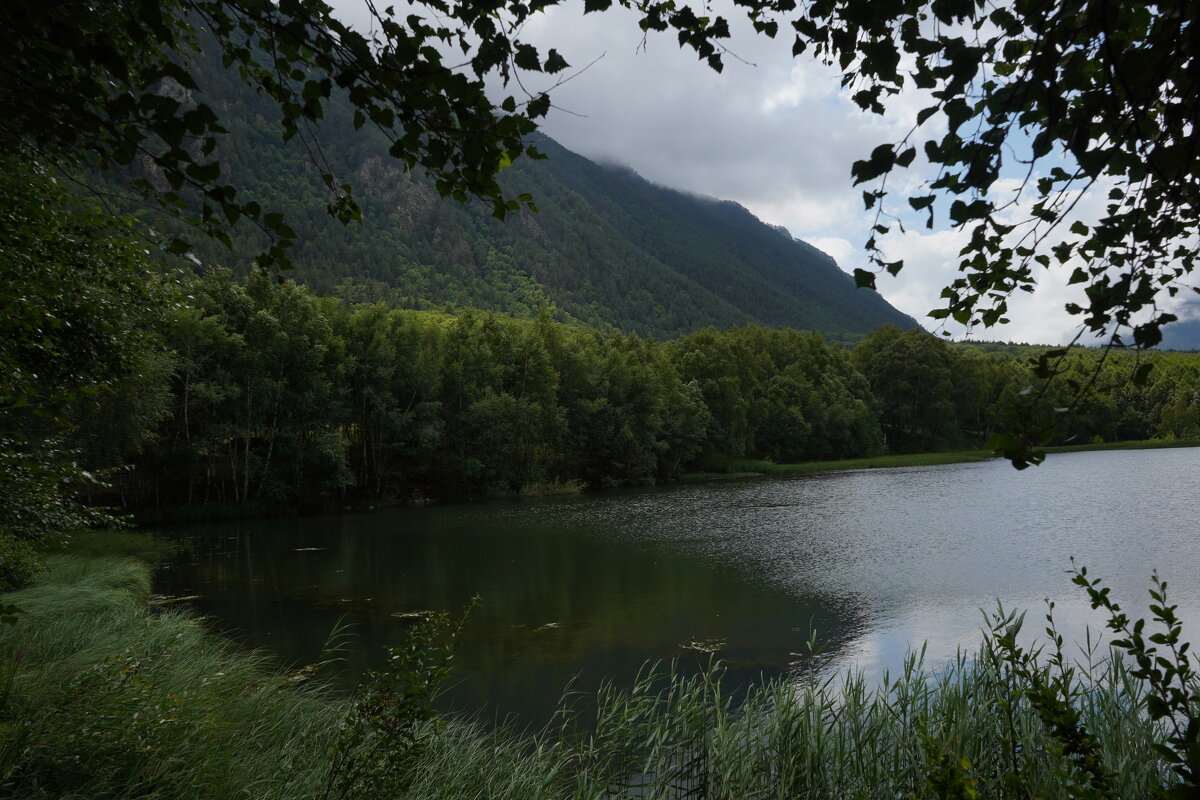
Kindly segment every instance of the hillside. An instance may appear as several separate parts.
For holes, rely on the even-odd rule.
[[[738,204],[693,196],[649,183],[628,169],[598,165],[544,138],[539,146],[550,157],[543,161],[520,161],[502,175],[507,189],[533,193],[539,212],[522,211],[501,222],[482,204],[461,205],[441,198],[421,175],[407,174],[388,155],[381,139],[352,130],[349,110],[332,102],[318,131],[319,157],[338,179],[352,184],[365,216],[358,231],[346,230],[323,214],[328,197],[308,151],[297,142],[282,145],[269,105],[215,63],[198,64],[203,99],[221,110],[231,132],[217,154],[227,172],[249,198],[284,212],[300,238],[293,252],[297,279],[318,290],[358,300],[386,299],[396,306],[418,308],[476,307],[526,315],[552,305],[558,318],[607,329],[670,337],[703,327],[752,323],[818,331],[836,338],[861,334],[886,323],[912,328],[917,322],[891,307],[877,293],[859,289],[828,255],[759,220]],[[212,242],[196,242],[196,253],[205,264],[220,263],[244,273],[263,241],[244,229],[231,252]]]

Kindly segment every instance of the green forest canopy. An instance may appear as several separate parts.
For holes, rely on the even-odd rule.
[[[329,509],[351,504],[513,495],[538,486],[579,482],[595,487],[666,482],[688,471],[729,469],[756,460],[795,462],[983,447],[1014,401],[1037,382],[1029,360],[1040,348],[952,344],[922,331],[883,326],[851,349],[829,345],[817,334],[752,326],[701,330],[666,342],[553,322],[546,313],[528,320],[469,310],[458,315],[390,309],[380,303],[353,305],[270,279],[261,269],[239,284],[220,271],[185,283],[188,298],[159,329],[173,365],[151,392],[144,381],[88,400],[79,414],[79,446],[96,467],[132,463],[115,478],[117,499],[128,509],[159,513],[207,504],[229,509],[278,506]],[[1086,349],[1072,356],[1069,369],[1080,381],[1098,373],[1097,386],[1077,413],[1061,421],[1055,443],[1200,436],[1200,354],[1154,353],[1155,370],[1142,386],[1126,381],[1133,356]],[[113,450],[131,439],[129,416],[152,423],[141,447]],[[1047,415],[1069,400],[1062,383],[1038,401]]]

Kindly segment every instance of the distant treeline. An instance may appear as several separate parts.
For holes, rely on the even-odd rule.
[[[296,270],[290,276],[323,294],[340,294],[349,300],[387,300],[392,307],[456,312],[470,307],[529,317],[550,306],[557,321],[668,338],[711,323],[721,328],[750,323],[818,329],[838,335],[862,335],[883,321],[909,327],[917,323],[888,305],[874,292],[860,291],[828,256],[761,222],[737,204],[701,198],[652,184],[628,170],[597,165],[547,139],[537,139],[546,160],[519,159],[499,176],[507,197],[532,193],[539,213],[519,212],[500,222],[487,202],[459,203],[439,195],[432,177],[406,169],[388,154],[389,138],[354,124],[355,108],[336,90],[324,107],[321,124],[314,131],[324,167],[314,170],[308,149],[280,140],[276,102],[250,88],[221,61],[222,48],[213,42],[188,63],[199,87],[194,96],[220,111],[228,131],[215,155],[225,175],[237,176],[240,199],[283,214],[291,227],[304,232],[290,251]],[[269,236],[253,226],[238,225],[227,248],[219,239],[195,235],[190,225],[163,214],[152,225],[161,234],[186,238],[202,263],[226,265],[241,277],[269,244]],[[363,221],[350,229],[329,216],[325,170],[352,183]],[[116,199],[129,193],[115,174],[108,188]],[[139,204],[115,202],[131,216],[143,213]],[[203,200],[182,189],[199,214]],[[139,171],[131,177],[159,179]]]
[[[256,271],[242,284],[219,271],[185,282],[187,300],[163,316],[160,349],[147,355],[136,379],[84,402],[76,435],[86,461],[96,468],[133,464],[112,474],[113,491],[126,509],[255,504],[324,508],[355,502],[391,502],[504,495],[534,484],[581,480],[594,487],[660,482],[686,471],[723,469],[741,458],[787,462],[982,447],[1010,404],[1036,397],[1041,385],[1028,364],[1036,348],[948,343],[924,332],[882,327],[851,349],[828,345],[818,334],[748,326],[721,331],[707,329],[667,342],[559,324],[546,313],[529,320],[471,311],[457,315],[348,304]],[[1149,382],[1135,386],[1133,354],[1079,350],[1038,403],[1049,412],[1071,405],[1069,381],[1095,381],[1094,393],[1074,414],[1059,412],[1061,440],[1090,441],[1200,436],[1200,354],[1154,353]]]

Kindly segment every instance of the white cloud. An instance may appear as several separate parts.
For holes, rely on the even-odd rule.
[[[958,277],[959,252],[967,240],[967,234],[956,229],[925,233],[911,232],[905,235],[892,237],[886,244],[886,258],[905,260],[905,268],[898,277],[882,276],[876,279],[881,293],[899,309],[917,318],[930,330],[947,331],[955,338],[963,338],[968,332],[961,326],[951,322],[944,325],[924,316],[931,310],[944,304],[940,296],[942,289]],[[1064,345],[1074,337],[1078,323],[1065,312],[1064,307],[1068,301],[1080,302],[1082,294],[1078,287],[1070,287],[1065,284],[1066,270],[1043,270],[1034,293],[1016,292],[1008,300],[1008,323],[986,328],[977,328],[969,335],[977,339]]]
[[[960,252],[970,238],[965,231],[954,229],[927,230],[912,217],[907,233],[887,237],[883,242],[886,259],[904,259],[905,267],[899,278],[881,277],[878,281],[881,292],[898,308],[920,319],[933,308],[942,306],[941,290],[959,277]],[[1070,302],[1085,304],[1085,296],[1080,286],[1070,286],[1065,282],[1074,263],[1068,262],[1067,266],[1048,269],[1035,266],[1036,287],[1032,293],[1017,290],[1008,298],[1007,323],[969,331],[957,323],[928,320],[928,328],[947,332],[957,339],[968,335],[978,339],[1066,345],[1079,331],[1079,320],[1066,313],[1065,306]],[[994,189],[993,196],[999,202],[1009,198],[1017,200],[1003,215],[1001,221],[1015,224],[1030,218],[1030,199],[1018,197],[1022,183],[1015,179],[1000,179]],[[1099,191],[1081,198],[1074,211],[1057,229],[1063,233],[1075,219],[1094,219],[1102,212],[1104,201]],[[1009,243],[1013,245],[1026,227],[1020,227]],[[1050,236],[1047,246],[1061,241],[1061,236]],[[1096,343],[1087,338],[1084,343]]]
[[[832,257],[840,264],[844,266],[852,262],[858,255],[861,248],[845,239],[837,237],[815,237],[805,241]]]

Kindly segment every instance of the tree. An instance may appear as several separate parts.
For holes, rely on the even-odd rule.
[[[463,201],[474,195],[491,201],[499,217],[531,198],[504,199],[495,177],[517,155],[538,155],[523,139],[550,107],[547,94],[536,94],[519,103],[512,95],[494,106],[484,90],[482,77],[494,71],[507,78],[515,68],[557,73],[568,66],[554,50],[544,60],[509,38],[511,33],[538,5],[473,3],[452,6],[439,0],[426,5],[427,14],[397,18],[391,8],[377,13],[378,31],[367,37],[343,25],[320,0],[135,0],[131,2],[68,0],[48,4],[16,0],[0,7],[0,72],[7,77],[0,89],[0,136],[8,151],[31,152],[39,158],[106,168],[140,166],[144,173],[132,186],[165,211],[182,215],[205,232],[228,241],[227,227],[244,217],[270,233],[274,241],[262,260],[286,264],[286,249],[295,235],[278,213],[238,199],[237,187],[227,182],[213,154],[224,128],[216,110],[191,95],[199,88],[187,67],[187,56],[204,47],[219,47],[226,65],[278,104],[283,138],[299,138],[315,146],[309,132],[333,92],[343,92],[355,107],[355,128],[377,127],[391,139],[391,153],[409,168],[420,167],[434,175],[439,192]],[[361,216],[348,187],[323,168],[330,212],[347,224]],[[462,70],[444,61],[444,47],[470,54]],[[175,242],[173,249],[186,252],[186,243]]]
[[[885,326],[871,333],[854,351],[853,358],[870,384],[879,404],[880,420],[889,449],[895,452],[929,452],[962,444],[960,431],[962,372],[960,358],[948,344],[918,328],[904,333],[894,326]]]
[[[874,181],[913,163],[920,145],[928,162],[939,168],[938,177],[907,199],[912,209],[926,212],[931,227],[939,199],[951,200],[945,212],[950,222],[971,234],[959,267],[964,274],[942,293],[947,303],[931,316],[987,325],[1003,320],[1012,291],[1032,289],[1035,265],[1048,267],[1052,260],[1075,267],[1070,281],[1087,284],[1089,305],[1069,307],[1093,333],[1107,333],[1121,345],[1120,329],[1132,330],[1132,343],[1145,348],[1160,342],[1159,328],[1175,318],[1154,306],[1162,290],[1173,296],[1196,261],[1194,209],[1200,187],[1197,144],[1189,133],[1197,111],[1196,89],[1200,74],[1190,30],[1198,6],[1195,2],[1123,3],[1064,0],[996,6],[979,0],[894,3],[882,13],[864,14],[866,2],[814,3],[808,15],[795,21],[798,48],[808,40],[845,69],[844,85],[861,87],[853,98],[861,107],[882,115],[887,99],[909,88],[926,90],[932,102],[917,115],[917,126],[903,142],[882,146],[853,168],[856,182]],[[1071,216],[1082,189],[1107,190],[1107,216],[1092,226]],[[1022,179],[1018,196],[997,199],[992,193],[1006,169],[1006,154]],[[896,274],[903,262],[886,262],[873,238],[868,244],[878,267]],[[946,130],[921,142],[919,133],[933,119]],[[882,203],[885,189],[863,193],[868,209]],[[860,272],[860,284],[872,285],[872,275]],[[1141,322],[1135,315],[1145,308],[1153,313]]]
[[[740,0],[736,5],[762,36],[791,35],[796,56],[808,51],[843,70],[842,82],[862,109],[882,115],[902,92],[916,91],[929,100],[904,140],[881,145],[852,168],[855,181],[872,185],[863,200],[879,214],[868,245],[876,270],[898,274],[904,263],[886,258],[879,239],[902,221],[886,206],[888,176],[925,158],[937,176],[909,195],[904,213],[924,214],[929,226],[940,216],[969,235],[957,278],[932,316],[986,326],[1003,321],[1012,292],[1034,288],[1037,268],[1059,263],[1086,289],[1087,305],[1069,307],[1087,330],[1118,346],[1152,347],[1173,317],[1160,303],[1180,290],[1196,262],[1200,152],[1191,128],[1198,115],[1197,0],[1168,0],[1152,4],[1103,0],[1024,0],[998,5],[982,0]],[[403,15],[368,4],[376,24],[366,36],[344,25],[321,0],[68,0],[49,4],[12,0],[1,7],[0,135],[8,151],[107,167],[140,164],[149,172],[133,185],[168,212],[184,215],[204,231],[227,240],[227,225],[247,218],[275,237],[263,260],[286,264],[286,248],[294,234],[279,214],[240,199],[212,156],[223,128],[217,110],[195,100],[186,56],[200,47],[220,47],[227,65],[278,105],[282,136],[307,141],[318,166],[325,164],[309,132],[333,92],[343,92],[355,107],[354,126],[377,128],[390,138],[392,156],[432,173],[442,195],[485,198],[499,217],[532,198],[505,198],[495,175],[518,155],[539,155],[525,138],[551,107],[548,90],[524,91],[519,74],[541,73],[559,81],[570,65],[554,48],[543,54],[520,39],[522,26],[557,0],[425,1]],[[729,20],[671,0],[614,0],[638,13],[644,31],[670,31],[712,69],[721,70]],[[1045,439],[1047,427],[1032,418],[1001,445],[1019,466],[1038,460],[1032,448]],[[347,185],[323,168],[331,213],[348,223],[360,215]],[[1073,216],[1083,189],[1107,193],[1107,212],[1094,224]],[[1063,370],[1062,351],[1048,351],[1036,369],[1044,380]],[[494,102],[484,88],[488,77],[522,88]],[[1017,176],[1020,192],[1000,196],[998,181]],[[609,9],[613,0],[585,0],[585,13]],[[860,285],[873,285],[875,272],[857,270]]]
[[[797,53],[812,45],[820,56],[839,64],[857,105],[880,115],[901,91],[918,88],[930,99],[904,141],[882,145],[853,167],[855,182],[879,185],[863,193],[866,207],[879,209],[874,232],[867,244],[876,268],[897,275],[904,263],[886,260],[877,237],[889,232],[886,179],[916,161],[919,147],[938,176],[907,196],[907,205],[932,224],[939,213],[970,236],[959,258],[962,275],[942,292],[945,303],[930,316],[986,326],[1003,321],[1013,291],[1033,291],[1038,266],[1071,269],[1069,282],[1084,286],[1087,305],[1068,304],[1067,311],[1081,318],[1079,337],[1089,332],[1113,346],[1152,347],[1161,341],[1161,327],[1176,318],[1160,305],[1186,287],[1200,246],[1196,209],[1200,194],[1200,148],[1192,135],[1200,76],[1193,24],[1200,6],[1192,0],[1173,0],[1151,4],[1089,0],[1019,1],[1010,5],[971,1],[869,3],[862,0],[814,1],[794,22]],[[1019,467],[1042,460],[1037,447],[1055,435],[1055,426],[1031,410],[1040,392],[1016,413],[1014,430],[992,442]],[[1074,214],[1084,190],[1106,195],[1105,215],[1095,223]],[[1044,384],[1069,368],[1062,349],[1044,353],[1034,371]],[[1072,409],[1086,398],[1093,381],[1076,384],[1068,405]],[[1018,178],[1018,192],[1001,195],[996,184],[1006,175]],[[873,286],[875,273],[857,270],[859,285]],[[1145,381],[1149,367],[1143,363],[1134,374],[1135,382]]]
[[[110,518],[86,508],[76,500],[77,490],[98,485],[98,477],[78,464],[79,453],[65,443],[81,404],[93,405],[101,392],[123,389],[161,360],[146,310],[167,304],[171,298],[147,271],[129,230],[95,209],[73,204],[64,190],[43,171],[6,157],[0,160],[0,590],[11,588],[29,577],[35,567],[31,546],[66,531]],[[141,436],[153,422],[154,413],[124,428],[132,436]]]
[[[1198,65],[1191,31],[1197,0],[1171,0],[1154,4],[1059,0],[996,6],[983,0],[810,0],[743,0],[738,4],[761,34],[773,37],[790,27],[795,55],[808,51],[840,67],[857,105],[879,115],[901,91],[920,89],[931,101],[904,142],[882,145],[853,168],[856,182],[873,181],[914,163],[919,148],[940,173],[907,203],[933,220],[938,211],[972,235],[955,280],[935,316],[989,325],[1003,319],[1010,292],[1034,286],[1034,265],[1057,261],[1078,265],[1071,279],[1089,284],[1089,307],[1073,309],[1093,332],[1131,328],[1134,344],[1151,347],[1171,315],[1153,308],[1160,291],[1174,293],[1194,265],[1199,152],[1190,131],[1196,114]],[[501,216],[517,202],[503,197],[495,174],[516,156],[537,154],[523,139],[550,108],[546,90],[489,100],[483,78],[495,74],[507,83],[521,72],[560,75],[570,66],[554,48],[544,55],[518,37],[525,21],[557,3],[552,0],[450,3],[428,0],[404,16],[368,5],[377,25],[366,36],[341,23],[322,0],[141,0],[113,2],[11,0],[0,13],[0,27],[7,33],[0,66],[10,79],[0,91],[0,129],[6,138],[48,153],[86,155],[104,167],[144,159],[160,171],[168,189],[139,185],[169,207],[180,201],[180,188],[190,185],[204,193],[198,223],[214,231],[244,215],[289,239],[282,221],[238,198],[210,156],[223,129],[217,111],[179,91],[195,89],[185,57],[200,47],[219,46],[226,64],[278,104],[283,137],[305,139],[334,91],[344,91],[356,109],[355,126],[379,128],[391,138],[393,156],[436,175],[439,192],[463,200],[472,195],[488,198]],[[674,31],[679,41],[719,72],[729,21],[668,0],[616,0],[639,13],[644,31]],[[1006,168],[1005,153],[1012,156],[1030,200],[1024,220],[1010,221],[1016,203],[991,194]],[[1070,218],[1080,188],[1099,186],[1109,190],[1109,214],[1094,226]],[[348,221],[357,213],[348,188],[326,173],[331,211]],[[885,260],[874,236],[867,245],[880,269],[898,273],[903,263]],[[886,186],[864,193],[866,205],[883,210]],[[585,12],[606,10],[614,0],[587,0]],[[874,275],[860,270],[859,282],[870,285]]]

